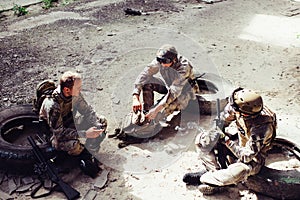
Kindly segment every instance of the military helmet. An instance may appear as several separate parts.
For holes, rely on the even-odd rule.
[[[161,46],[158,50],[156,55],[157,59],[158,62],[162,63],[166,63],[166,64],[170,63],[176,58],[178,53],[175,47],[169,44],[164,44],[166,45]]]
[[[239,88],[232,93],[231,99],[231,103],[234,108],[238,111],[246,114],[253,115],[257,114],[261,112],[263,108],[263,101],[261,96],[254,91],[249,89]]]

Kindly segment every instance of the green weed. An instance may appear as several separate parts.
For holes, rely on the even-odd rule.
[[[48,9],[52,7],[53,7],[53,2],[57,2],[59,0],[43,0],[44,6],[43,7],[44,9]]]
[[[13,8],[14,14],[18,16],[18,17],[24,15],[26,15],[28,12],[26,8],[22,6],[15,4]]]
[[[64,5],[64,6],[69,4],[75,0],[63,0],[62,5]]]

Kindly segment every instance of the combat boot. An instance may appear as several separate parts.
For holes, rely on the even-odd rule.
[[[206,170],[202,170],[202,171],[192,173],[188,173],[184,175],[183,179],[183,183],[184,182],[188,185],[200,185],[201,183],[200,178],[205,172],[206,174]]]
[[[223,192],[225,188],[223,187],[218,186],[214,186],[206,184],[201,184],[198,188],[200,192],[204,195],[211,195]]]
[[[99,163],[99,161],[85,148],[81,153],[79,156],[79,164],[80,168],[83,172],[85,174],[93,178],[95,178],[100,170]]]

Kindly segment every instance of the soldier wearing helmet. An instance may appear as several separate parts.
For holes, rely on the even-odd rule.
[[[170,115],[173,111],[185,109],[188,104],[190,99],[195,99],[195,94],[199,89],[197,85],[191,86],[190,81],[195,78],[192,65],[188,60],[181,55],[179,55],[175,47],[169,44],[165,44],[159,48],[156,54],[156,58],[139,74],[134,84],[133,99],[132,108],[134,112],[143,110],[146,111],[146,118],[151,120],[156,118],[157,114],[163,110],[165,116]],[[154,91],[165,95],[161,101],[153,108],[154,100]],[[159,72],[160,72],[162,79],[154,76]],[[140,98],[141,92],[143,97],[143,106]]]
[[[201,184],[198,189],[204,194],[212,194],[221,190],[224,186],[234,184],[246,180],[248,176],[257,174],[265,163],[267,152],[271,147],[271,144],[276,135],[276,115],[267,107],[263,103],[262,97],[253,90],[241,88],[237,88],[229,98],[229,102],[225,107],[221,115],[224,126],[220,138],[221,142],[227,147],[234,156],[235,160],[225,169],[217,169],[221,167],[218,166],[212,153],[206,156],[205,163],[203,163],[208,171],[199,173],[189,173],[184,176],[184,182],[191,184],[196,183]],[[208,138],[202,137],[196,137],[195,144],[201,149],[200,144]],[[233,136],[237,136],[238,139],[233,139]]]

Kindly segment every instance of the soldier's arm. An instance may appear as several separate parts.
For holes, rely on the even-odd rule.
[[[257,154],[261,153],[262,149],[271,143],[271,139],[273,134],[273,127],[269,124],[265,124],[261,126],[256,126],[250,129],[251,135],[249,141],[247,142],[245,147],[243,147],[239,146],[236,142],[228,140],[226,143],[227,147],[236,155],[239,160],[245,163],[247,163],[251,161]]]
[[[179,77],[172,82],[172,84],[169,89],[168,93],[164,98],[159,104],[164,107],[165,107],[173,102],[176,98],[180,96],[183,91],[183,89],[188,83],[189,78],[192,71],[192,69],[189,63],[183,63],[179,70],[177,71],[179,75]]]
[[[97,115],[95,111],[87,102],[82,95],[81,93],[79,96],[74,98],[73,105],[73,110],[77,110],[80,114],[84,116],[85,120],[89,122],[90,124],[97,125],[98,120]]]
[[[158,64],[156,60],[153,60],[149,65],[145,67],[141,73],[139,74],[134,83],[134,87],[133,94],[138,95],[139,95],[141,91],[143,86],[149,79],[151,77],[155,74],[159,72],[159,68]]]

